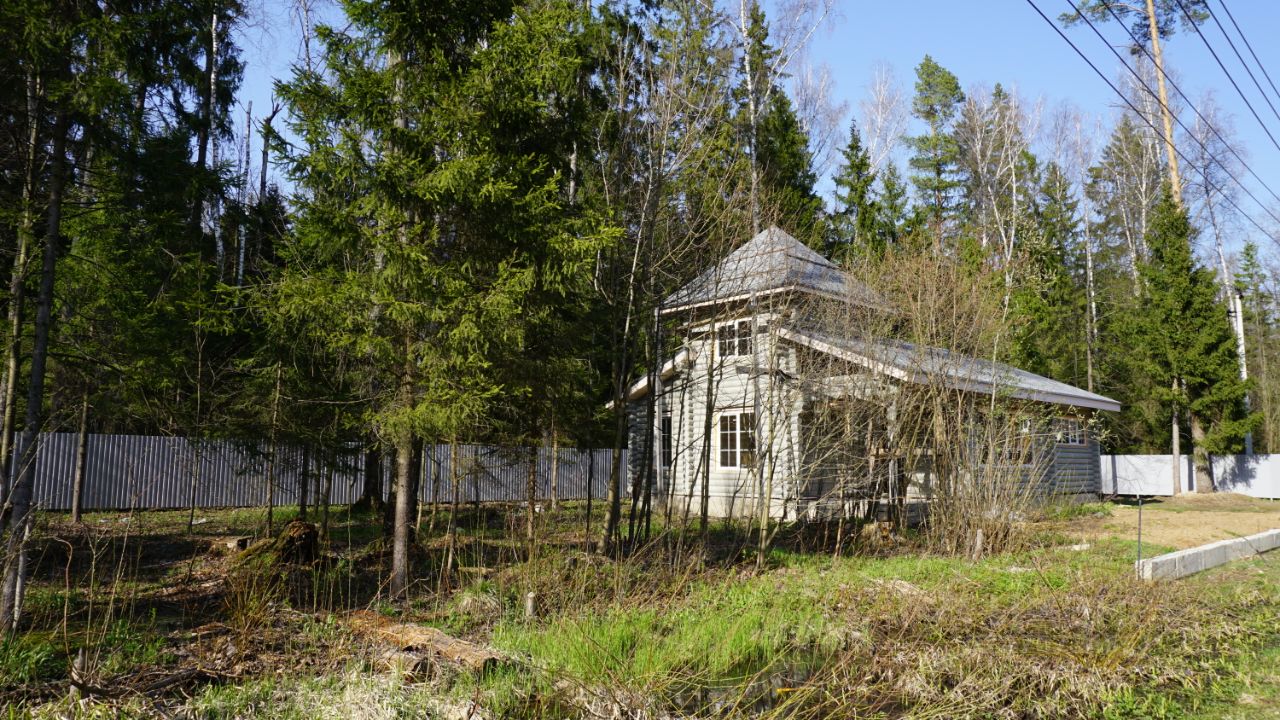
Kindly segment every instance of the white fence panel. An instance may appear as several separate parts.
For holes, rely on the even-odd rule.
[[[1212,466],[1216,486],[1219,490],[1239,493],[1259,498],[1280,499],[1280,455],[1267,455],[1237,456],[1212,456]]]
[[[1101,465],[1101,484],[1103,494],[1158,496],[1173,496],[1172,455],[1101,455],[1100,459]],[[1186,492],[1194,488],[1192,459],[1190,455],[1183,455],[1180,471],[1181,489]]]
[[[1103,494],[1158,496],[1172,496],[1172,455],[1101,455],[1100,460],[1102,490]],[[1211,461],[1214,487],[1219,491],[1234,492],[1261,498],[1280,498],[1280,455],[1255,455],[1251,456],[1212,456]],[[1183,454],[1180,475],[1182,492],[1194,491],[1201,480],[1195,474],[1191,456]]]

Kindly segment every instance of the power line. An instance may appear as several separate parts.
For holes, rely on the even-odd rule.
[[[1108,48],[1148,94],[1158,102],[1160,102],[1153,90],[1139,74],[1125,62],[1121,55],[1110,44],[1094,24],[1075,4],[1073,0],[1067,2],[1086,23],[1094,33]],[[1228,176],[1275,221],[1280,222],[1280,218],[1265,205],[1225,166],[1219,165]],[[1219,138],[1249,172],[1280,202],[1280,197],[1263,181],[1225,139],[1218,133]],[[1207,120],[1186,95],[1166,73],[1165,77],[1174,88],[1187,102],[1201,120],[1217,134],[1217,129]],[[1172,115],[1173,119],[1193,140],[1197,142],[1207,157],[1212,155],[1207,146],[1186,125],[1178,116]],[[1186,161],[1189,167],[1200,167],[1175,149],[1176,153]],[[1207,185],[1208,178],[1204,168],[1200,168],[1202,177]],[[1131,39],[1137,42],[1131,31],[1127,31]],[[1119,20],[1113,11],[1107,6],[1108,10]],[[1147,117],[1139,112],[1145,121]],[[1219,194],[1225,196],[1219,188]],[[1172,144],[1172,139],[1167,140]],[[1158,70],[1164,71],[1157,66]],[[1142,47],[1139,42],[1138,47]],[[1145,48],[1141,48],[1146,52]]]
[[[1034,0],[1025,0],[1033,9],[1090,67],[1145,124],[1158,134],[1160,132],[1152,123],[1081,50],[1052,20],[1048,18],[1036,4]],[[1215,191],[1265,236],[1271,237],[1271,233],[1264,228],[1251,216],[1244,212],[1232,198],[1222,193],[1221,189],[1210,184]],[[1175,153],[1190,165],[1194,164],[1175,146]]]
[[[1137,48],[1149,58],[1156,69],[1183,99],[1196,115],[1215,135],[1257,182],[1280,203],[1280,197],[1252,168],[1244,158],[1198,108],[1188,95],[1180,88],[1176,82],[1155,60],[1151,54],[1108,4],[1104,6],[1116,21],[1126,28],[1126,32]],[[1148,94],[1159,103],[1156,93],[1138,73],[1132,68],[1107,40],[1090,19],[1075,5],[1074,0],[1068,0],[1069,4],[1135,79]],[[1220,165],[1236,184],[1279,223],[1280,219],[1255,196],[1227,167]],[[1207,157],[1212,155],[1205,143],[1177,116],[1171,114],[1173,119],[1200,147]],[[1188,160],[1188,164],[1193,167],[1198,166]],[[1205,169],[1201,168],[1202,176]]]
[[[1228,16],[1229,20],[1235,29],[1267,81],[1274,93],[1280,98],[1280,92],[1275,85],[1265,67],[1256,54],[1247,38],[1235,20],[1224,0],[1219,0],[1219,3]]]
[[[1260,116],[1209,42],[1195,22],[1189,22],[1236,91],[1264,131],[1279,151],[1280,145]],[[1175,0],[1175,2],[1185,15],[1190,18],[1190,14],[1186,9],[1181,0]]]
[[[1257,79],[1252,70],[1239,51],[1233,40],[1227,33],[1207,2],[1205,6],[1210,18],[1212,19],[1228,43],[1233,52],[1244,68],[1257,89],[1278,120],[1280,120],[1280,114],[1263,88]]]

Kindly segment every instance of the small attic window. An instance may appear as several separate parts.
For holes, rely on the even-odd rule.
[[[718,355],[724,357],[738,355],[749,355],[753,353],[753,342],[752,323],[748,320],[737,321],[737,322],[719,325],[716,330],[718,341]]]

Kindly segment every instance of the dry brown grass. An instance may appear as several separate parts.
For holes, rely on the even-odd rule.
[[[1241,495],[1224,493],[1208,495],[1188,494],[1177,497],[1144,500],[1142,511],[1142,542],[1182,549],[1226,539],[1245,536],[1280,527],[1280,501],[1255,499]],[[1083,536],[1097,538],[1112,537],[1129,540],[1136,540],[1138,525],[1138,510],[1136,502],[1112,503],[1110,517],[1089,520],[1076,526]]]

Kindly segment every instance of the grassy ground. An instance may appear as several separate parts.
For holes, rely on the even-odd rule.
[[[1249,535],[1280,526],[1280,501],[1256,499],[1234,494],[1199,494],[1189,493],[1173,498],[1144,499],[1142,506],[1144,540],[1181,549],[1221,540]],[[1129,500],[1115,505],[1111,514],[1100,530],[1107,535],[1136,538],[1139,512],[1136,501]]]
[[[204,512],[188,534],[186,513],[91,513],[80,528],[55,515],[43,519],[24,633],[0,646],[0,706],[36,716],[333,717],[788,717],[1123,717],[1252,718],[1280,717],[1280,554],[1266,555],[1174,583],[1143,585],[1131,577],[1136,551],[1125,504],[1097,504],[1057,508],[1027,529],[1035,540],[1020,551],[973,560],[927,554],[908,539],[888,545],[866,543],[836,559],[823,549],[822,532],[784,533],[758,573],[747,536],[734,526],[715,526],[707,546],[668,532],[621,562],[586,553],[587,517],[579,504],[538,515],[538,554],[527,558],[518,507],[469,508],[460,519],[459,572],[442,575],[445,517],[425,512],[413,602],[393,607],[382,599],[387,557],[376,518],[333,509],[327,556],[312,569],[262,568],[227,548],[227,540],[265,533],[260,510]],[[379,645],[352,633],[343,618],[353,608],[373,609],[497,648],[512,660],[480,677],[441,663],[411,674],[386,668]],[[1182,520],[1186,526],[1230,533],[1270,512],[1265,501],[1187,498],[1144,507],[1144,555],[1181,546],[1147,530],[1155,516]],[[69,699],[68,675],[81,654],[81,699]],[[526,620],[522,606],[526,592],[535,592],[539,616]],[[292,513],[277,513],[277,529]]]

